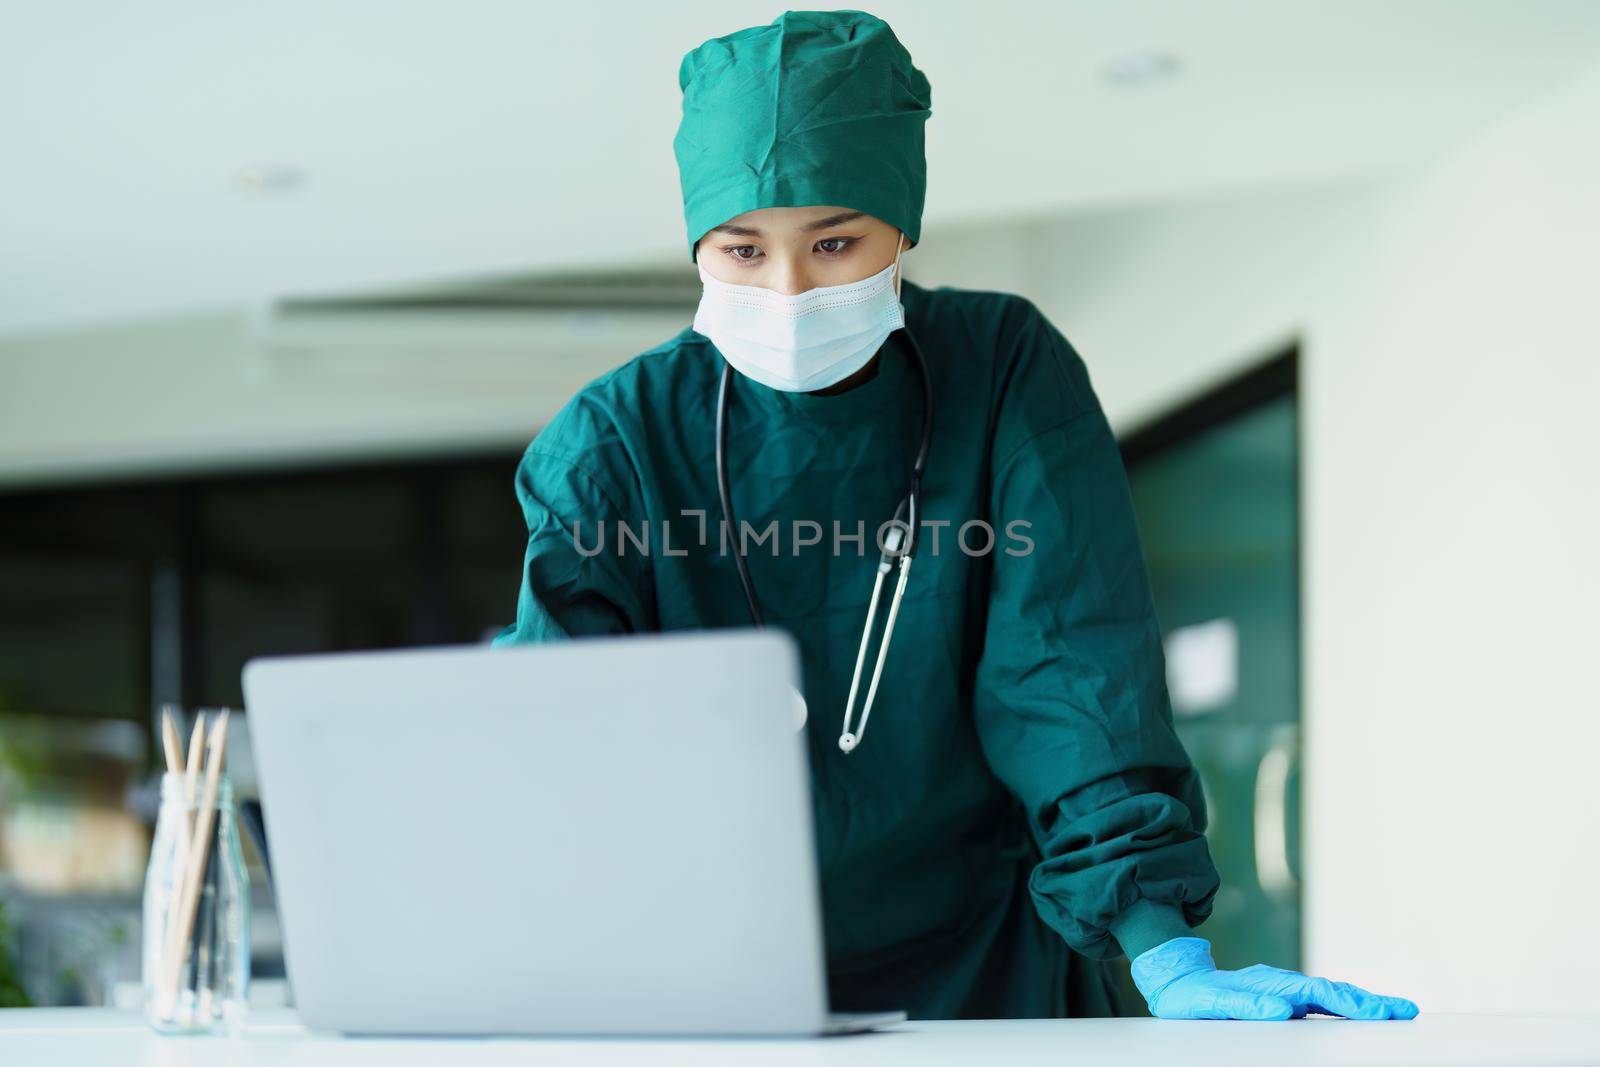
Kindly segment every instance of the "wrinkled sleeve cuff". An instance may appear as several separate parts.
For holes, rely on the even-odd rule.
[[[1129,907],[1109,924],[1109,929],[1129,959],[1134,959],[1148,950],[1174,938],[1192,936],[1190,928],[1179,908],[1175,906],[1141,899]]]

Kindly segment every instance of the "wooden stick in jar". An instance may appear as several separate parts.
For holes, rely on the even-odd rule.
[[[198,785],[202,754],[204,747],[205,715],[198,712],[191,735],[187,758],[187,766],[185,774],[185,804],[192,806],[195,801],[195,792]]]
[[[186,756],[182,797],[183,809],[174,850],[172,883],[168,901],[162,966],[164,975],[167,958],[174,953],[183,951],[182,942],[177,940],[176,930],[181,912],[181,889],[183,882],[183,873],[187,868],[194,825],[192,813],[204,749],[205,715],[202,711],[196,715]],[[164,985],[157,988],[164,990]]]
[[[180,740],[170,710],[162,708],[162,739],[167,771],[175,775],[184,772],[184,763]]]
[[[185,760],[184,751],[170,707],[162,707],[162,739],[168,773],[175,776],[185,775]],[[176,872],[183,868],[188,826],[186,814],[179,829],[174,855],[174,888],[176,888]],[[169,897],[167,911],[167,929],[170,930],[177,916],[177,893],[173,892]]]
[[[202,758],[205,750],[206,725],[204,712],[197,712],[188,751],[184,791],[184,832],[180,835],[177,868],[181,870],[188,854],[188,845],[193,836]]]
[[[227,738],[228,711],[223,709],[212,728],[206,750],[205,783],[201,795],[194,833],[182,873],[178,920],[169,929],[162,987],[175,1004],[182,970],[183,959],[195,918],[202,874],[213,822]]]

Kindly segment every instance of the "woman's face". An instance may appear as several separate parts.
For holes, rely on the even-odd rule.
[[[697,244],[696,260],[710,276],[727,283],[756,286],[792,296],[819,287],[851,283],[875,275],[894,261],[901,234],[896,228],[869,215],[843,208],[823,206],[761,209],[742,214],[707,233]]]

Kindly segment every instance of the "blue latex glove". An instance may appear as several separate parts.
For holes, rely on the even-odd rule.
[[[1132,962],[1132,976],[1153,1015],[1163,1019],[1287,1020],[1311,1013],[1365,1020],[1410,1020],[1418,1014],[1418,1007],[1407,999],[1375,995],[1354,986],[1260,964],[1237,971],[1218,970],[1213,961],[1208,940],[1179,936],[1141,954]]]

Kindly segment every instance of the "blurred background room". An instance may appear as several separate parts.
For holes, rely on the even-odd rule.
[[[1033,299],[1082,353],[1122,442],[1165,635],[1174,715],[1205,782],[1223,888],[1207,932],[1224,967],[1266,960],[1413,996],[1427,1012],[1592,1009],[1588,969],[1600,948],[1597,653],[1600,565],[1600,4],[1590,0],[1137,0],[1133,3],[887,0],[877,5],[934,84],[926,232],[905,266],[913,282],[1010,290]],[[521,448],[577,387],[688,325],[701,288],[684,252],[674,156],[678,57],[705,38],[771,19],[782,7],[727,0],[557,6],[508,2],[311,4],[0,5],[0,1004],[110,1004],[137,995],[140,896],[160,769],[159,706],[242,708],[240,667],[260,654],[477,642],[513,620],[525,533],[510,481]],[[282,961],[268,879],[252,845],[257,995],[281,998]],[[241,796],[252,794],[246,710],[231,768]]]

